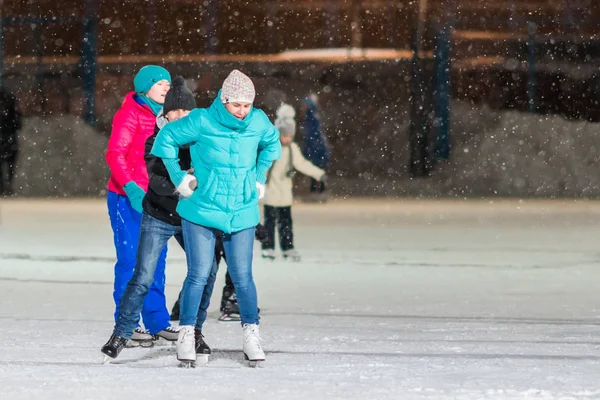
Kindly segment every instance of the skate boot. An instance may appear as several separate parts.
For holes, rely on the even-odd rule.
[[[179,329],[171,326],[168,327],[158,332],[154,335],[155,340],[163,339],[169,341],[169,342],[173,342],[177,341],[178,337]]]
[[[222,304],[221,311],[221,315],[218,320],[221,322],[240,322],[240,313],[235,292],[233,291],[227,299]]]
[[[132,336],[127,342],[126,347],[130,348],[133,347],[152,347],[154,343],[153,342],[153,336],[145,330],[137,326],[134,331]]]
[[[185,368],[195,368],[196,360],[195,338],[194,331],[194,326],[190,325],[184,325],[180,327],[178,334],[178,338],[176,343],[177,347],[177,358],[180,362],[180,367]]]
[[[171,311],[170,317],[170,321],[178,321],[180,317],[180,302],[178,299],[174,304],[174,305]]]
[[[105,355],[104,358],[103,363],[108,363],[117,358],[119,354],[123,349],[126,345],[127,339],[124,338],[113,333],[106,344],[101,348],[101,352]]]
[[[211,353],[211,349],[207,344],[204,339],[204,337],[201,331],[195,328],[195,342],[197,359],[197,363],[204,364],[208,364],[208,359]]]
[[[265,355],[260,344],[259,328],[258,324],[243,324],[243,350],[245,358],[249,363],[249,367],[256,367],[261,362],[265,360]]]
[[[275,258],[275,251],[272,249],[264,249],[261,254],[262,258],[270,260],[274,260]]]
[[[290,259],[293,261],[297,262],[301,260],[301,257],[298,251],[294,249],[290,249],[282,252],[282,254],[285,260]]]

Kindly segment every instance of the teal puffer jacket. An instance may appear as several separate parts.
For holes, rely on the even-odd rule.
[[[178,168],[178,148],[190,143],[191,160],[198,186],[191,197],[180,199],[177,210],[181,217],[189,221],[206,227],[215,228],[227,233],[236,232],[256,226],[260,219],[256,182],[266,183],[266,174],[272,163],[281,156],[279,133],[263,111],[254,108],[243,120],[239,120],[229,113],[221,102],[219,94],[209,108],[195,109],[186,117],[168,124],[162,128],[157,136],[151,152],[155,156],[162,158],[169,172],[172,182],[178,187],[186,173]]]

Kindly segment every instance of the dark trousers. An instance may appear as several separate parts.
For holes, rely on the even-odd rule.
[[[275,245],[275,225],[277,224],[280,242],[280,247],[283,252],[294,248],[293,241],[293,229],[292,222],[291,207],[274,207],[264,205],[264,225],[268,235],[262,246],[263,249],[274,249]]]
[[[0,154],[0,195],[5,194],[9,195],[13,193],[14,189],[13,184],[17,159],[18,155],[18,152],[14,152],[6,155],[3,159]],[[4,180],[4,168],[5,164],[7,169],[7,184],[5,187]]]

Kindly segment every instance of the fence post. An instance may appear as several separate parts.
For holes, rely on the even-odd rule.
[[[97,58],[96,47],[97,25],[96,19],[98,14],[98,0],[86,0],[86,5],[84,23],[84,36],[82,46],[82,51],[81,58],[83,70],[82,79],[83,77],[84,102],[83,117],[86,122],[92,126],[96,124],[95,100],[96,90],[96,68]]]
[[[4,18],[3,13],[1,8],[4,2],[0,1],[0,86],[1,88],[4,82],[4,36],[3,32],[4,26]]]
[[[451,95],[450,90],[451,86],[450,65],[450,43],[451,25],[447,20],[439,33],[436,41],[435,62],[436,66],[435,115],[435,126],[437,131],[436,152],[436,158],[445,160],[449,159],[450,153],[450,99]]]
[[[326,0],[325,5],[324,14],[325,26],[323,30],[324,34],[326,35],[325,40],[325,47],[334,47],[339,44],[338,35],[339,9],[339,5],[338,1],[334,0]]]
[[[146,15],[147,41],[146,46],[146,54],[154,54],[156,50],[155,30],[157,21],[157,9],[156,0],[147,0]]]
[[[416,5],[415,15],[416,19],[412,34],[411,47],[412,54],[410,90],[411,105],[410,103],[410,115],[409,148],[410,153],[409,170],[410,174],[414,177],[423,176],[427,174],[427,143],[425,105],[426,89],[424,83],[424,78],[423,63],[421,56],[423,37],[425,28],[427,8],[427,0],[420,0]]]
[[[218,39],[217,31],[218,15],[218,11],[217,0],[207,0],[204,2],[205,8],[204,23],[206,38],[206,54],[215,54],[217,49]]]
[[[528,110],[531,112],[535,112],[537,107],[536,106],[536,40],[536,34],[537,26],[535,22],[529,20],[528,25],[528,70],[527,77],[528,79],[527,84],[528,106]]]

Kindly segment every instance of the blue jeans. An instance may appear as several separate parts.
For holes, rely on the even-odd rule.
[[[142,215],[133,209],[127,196],[108,191],[107,203],[110,220],[114,235],[114,243],[116,251],[117,261],[114,268],[114,289],[113,296],[116,307],[114,315],[115,323],[119,314],[119,307],[123,293],[134,272],[136,260]],[[167,247],[163,248],[157,260],[156,270],[149,294],[145,297],[141,311],[145,327],[151,330],[163,325],[169,321],[169,313],[166,307],[165,288],[165,271]]]
[[[222,233],[219,230],[198,225],[182,219],[182,226],[183,234],[186,245],[186,254],[188,269],[181,296],[181,302],[180,325],[195,325],[204,287],[208,281],[213,261],[216,236]],[[259,324],[256,288],[253,279],[252,270],[253,245],[255,228],[253,227],[248,229],[230,234],[223,234],[223,243],[229,272],[235,287],[242,324]]]
[[[137,324],[137,317],[142,309],[144,298],[148,294],[154,279],[158,261],[169,239],[173,236],[185,250],[181,227],[168,224],[144,213],[142,217],[136,267],[132,278],[127,285],[121,300],[120,311],[114,331],[119,337],[130,338]],[[218,266],[215,261],[203,292],[197,318],[196,327],[201,330],[207,315],[206,311],[209,306]],[[152,320],[149,327],[146,317],[143,322],[150,333],[154,334],[170,326],[169,320]]]

